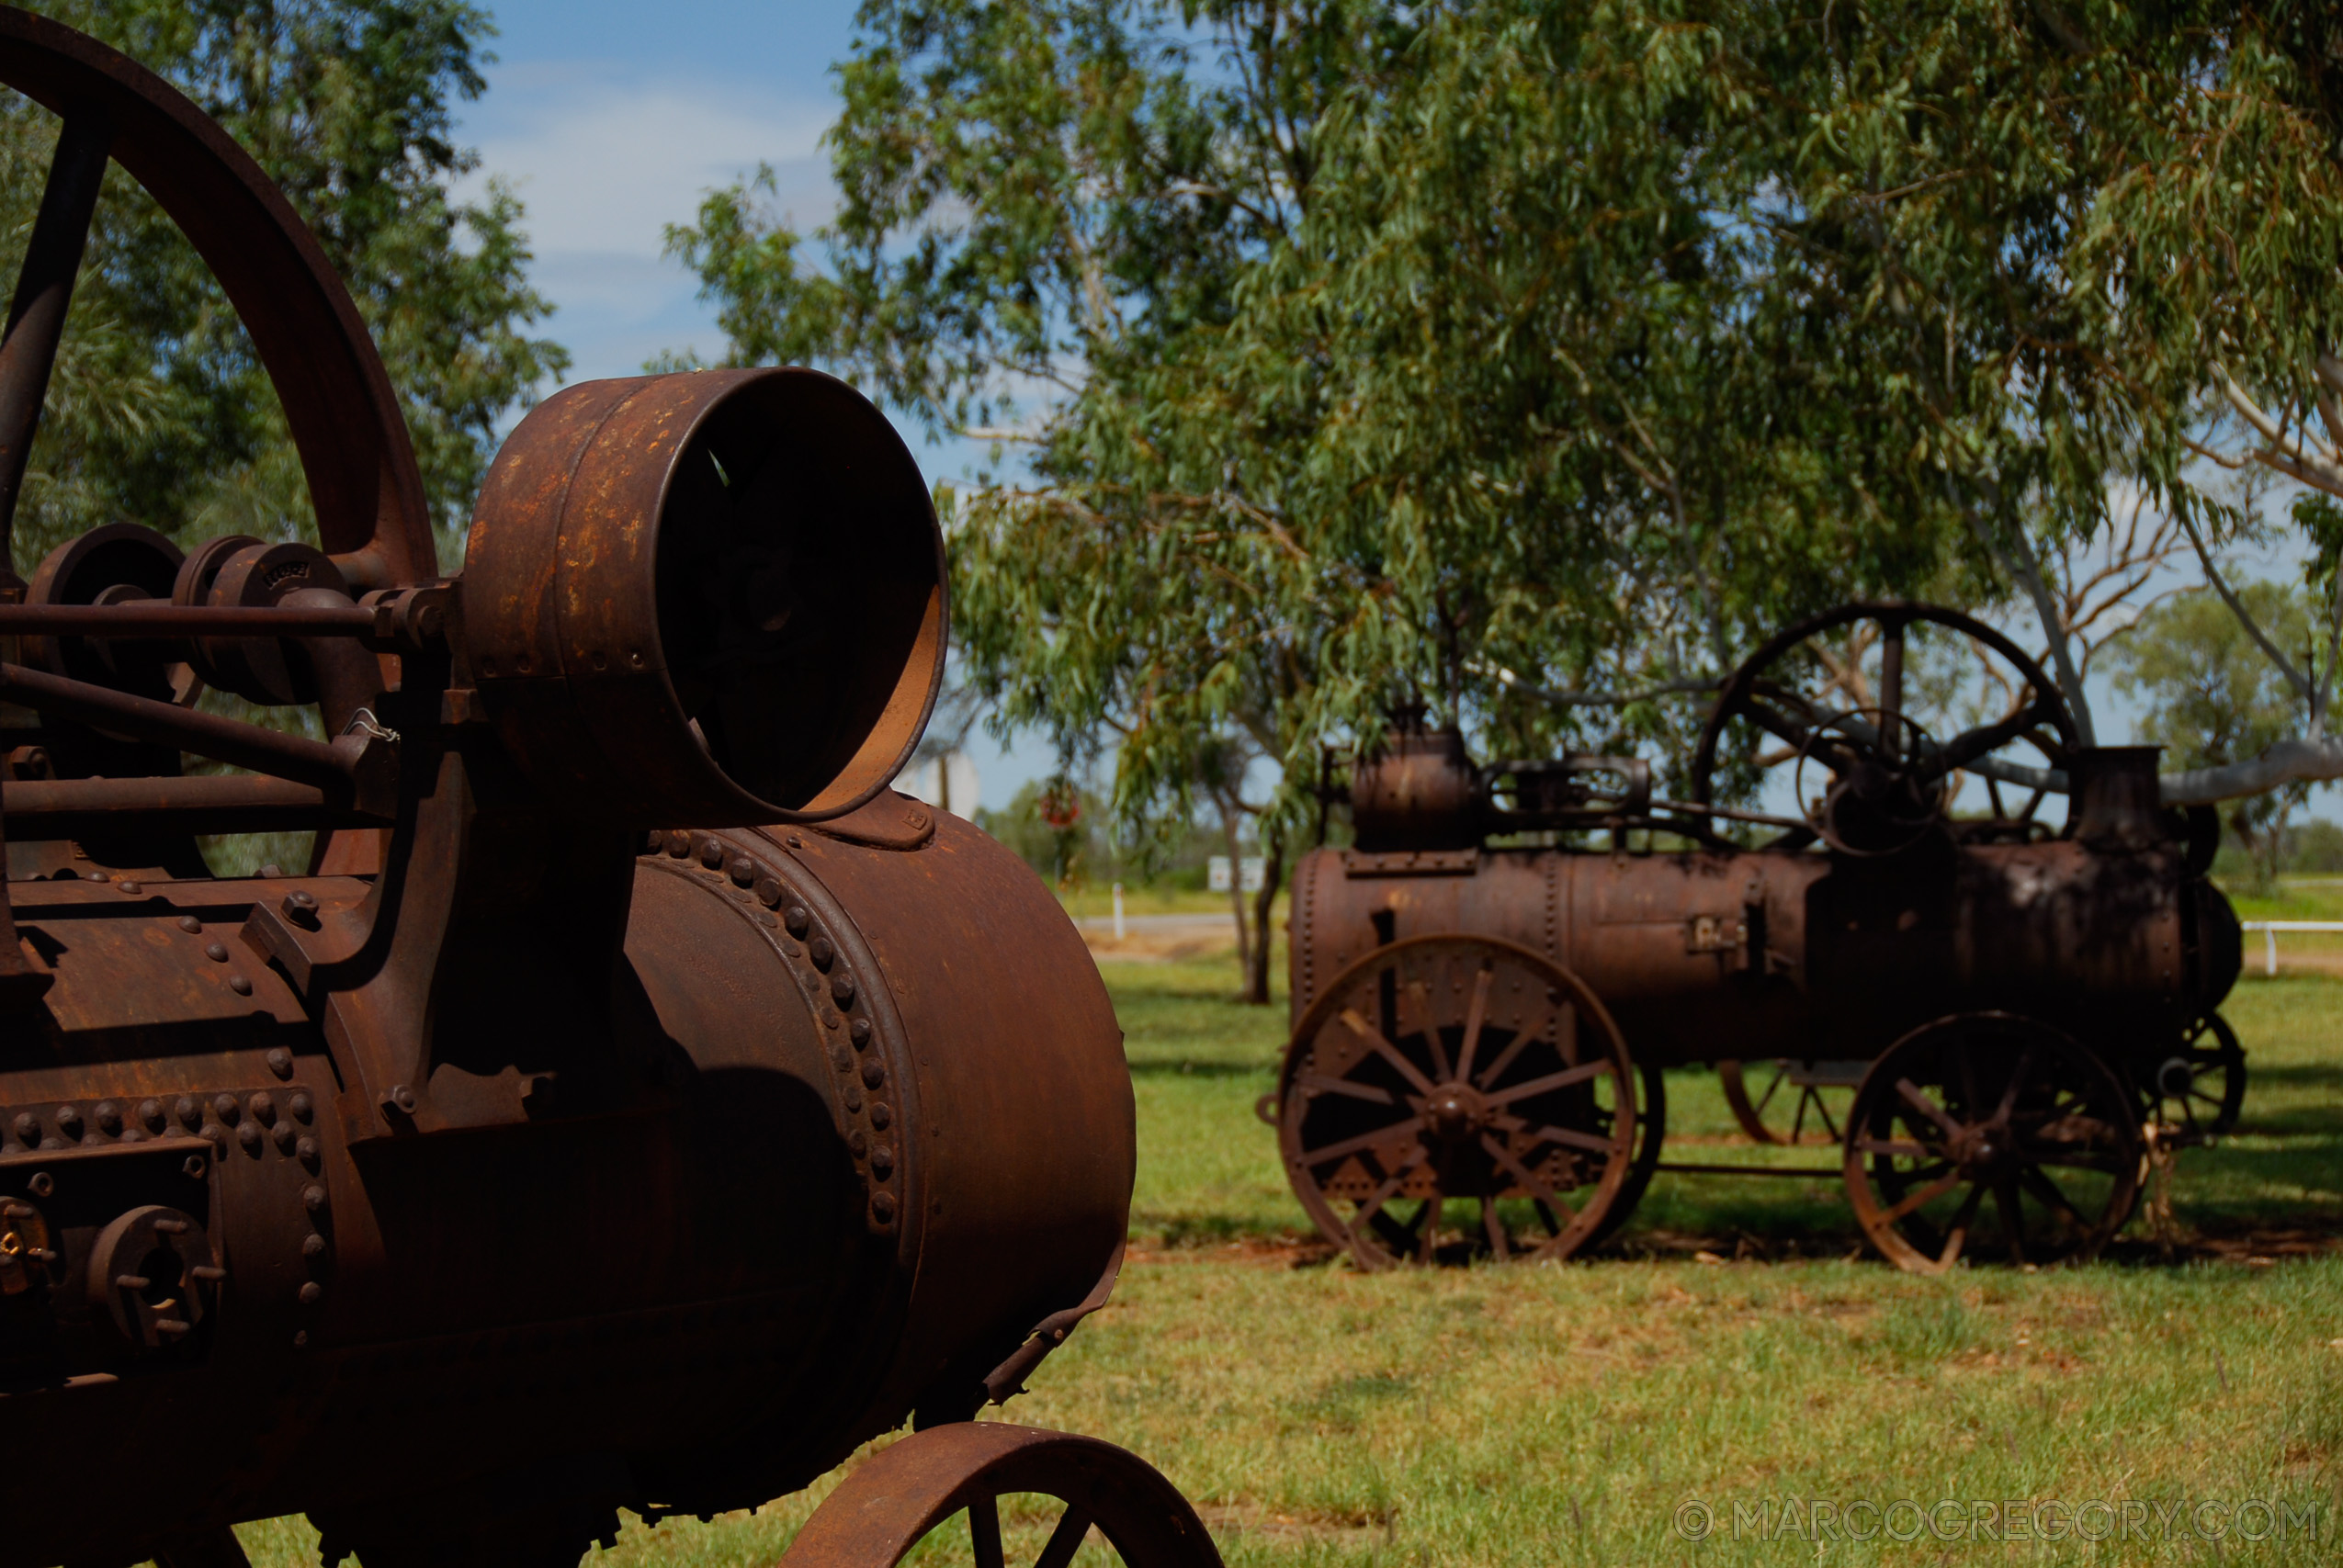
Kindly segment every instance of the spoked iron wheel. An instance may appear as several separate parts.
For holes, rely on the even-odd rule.
[[[1627,1202],[1638,1145],[1633,1070],[1623,1038],[1599,1000],[1576,976],[1529,950],[1496,941],[1439,934],[1379,947],[1339,976],[1300,1021],[1287,1053],[1279,1093],[1281,1148],[1291,1184],[1319,1228],[1369,1270],[1398,1262],[1565,1258],[1597,1240]]]
[[[1975,1256],[2025,1265],[2088,1258],[2104,1246],[2133,1210],[2141,1173],[2142,1151],[2133,1097],[2100,1058],[2055,1029],[2015,1015],[1979,1012],[1941,1020],[1907,1034],[1877,1060],[1857,1091],[1845,1143],[1844,1177],[1857,1219],[1882,1253],[1907,1271],[1939,1274]]]
[[[1012,1560],[1042,1568],[1065,1568],[1094,1528],[1128,1568],[1220,1568],[1221,1557],[1192,1506],[1160,1473],[1128,1451],[1096,1439],[1005,1424],[969,1422],[932,1427],[894,1444],[856,1468],[817,1510],[782,1559],[783,1568],[890,1568],[939,1527],[965,1513],[975,1568],[1002,1568]],[[1002,1499],[1021,1495],[1041,1505],[1037,1550],[1023,1551],[1020,1506],[1004,1518]]]
[[[1754,1063],[1719,1061],[1716,1069],[1726,1103],[1739,1127],[1755,1142],[1765,1145],[1836,1144],[1842,1140],[1852,1090],[1869,1068],[1865,1062],[1797,1061],[1784,1058]]]
[[[2054,683],[2032,659],[1996,629],[1957,612],[1913,603],[1851,603],[1791,626],[1759,649],[1727,681],[1700,738],[1691,773],[1691,798],[1704,807],[1731,793],[1789,788],[1799,818],[1755,816],[1783,829],[1769,847],[1791,850],[1820,842],[1845,855],[1890,855],[1919,842],[1942,825],[1964,842],[2022,841],[2054,835],[2036,814],[2080,733]]]
[[[2205,1014],[2185,1031],[2179,1048],[2154,1064],[2149,1082],[2145,1086],[2148,1114],[2159,1123],[2178,1128],[2179,1143],[2201,1144],[2233,1131],[2240,1116],[2247,1081],[2246,1056],[2235,1032],[2217,1012]]]

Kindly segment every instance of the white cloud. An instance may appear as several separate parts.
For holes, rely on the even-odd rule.
[[[732,84],[639,75],[619,61],[588,61],[517,66],[494,72],[490,90],[468,116],[463,135],[481,150],[481,164],[458,193],[476,199],[491,176],[507,181],[524,203],[536,283],[559,307],[550,330],[573,351],[580,378],[632,373],[662,348],[694,346],[707,354],[721,347],[710,309],[696,299],[696,283],[679,265],[662,258],[662,228],[691,220],[705,191],[741,177],[763,162],[774,164],[780,187],[779,208],[808,229],[828,219],[836,201],[819,137],[835,113],[828,100],[750,93]]]

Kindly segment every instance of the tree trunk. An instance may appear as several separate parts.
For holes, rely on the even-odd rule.
[[[1241,983],[1251,973],[1239,838],[1239,807],[1230,798],[1222,795],[1218,801],[1224,829],[1224,840],[1229,865],[1229,893],[1236,936],[1236,954]]]
[[[1274,902],[1282,884],[1284,833],[1280,830],[1263,833],[1263,885],[1255,896],[1252,939],[1244,1000],[1251,1005],[1267,1005],[1271,1000],[1271,966],[1273,955],[1272,924]]]

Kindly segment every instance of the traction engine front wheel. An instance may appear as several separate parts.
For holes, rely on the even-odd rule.
[[[1599,1241],[1634,1202],[1639,1148],[1636,1076],[1622,1035],[1598,998],[1576,976],[1527,949],[1489,939],[1434,934],[1378,947],[1336,977],[1299,1023],[1287,1051],[1277,1100],[1281,1151],[1292,1187],[1319,1230],[1369,1270],[1400,1262],[1565,1258]]]

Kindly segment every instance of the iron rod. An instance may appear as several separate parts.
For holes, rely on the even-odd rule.
[[[316,741],[10,664],[0,663],[0,696],[46,714],[53,714],[277,777],[293,779],[338,792],[350,788],[351,761],[331,746]]]
[[[1790,1168],[1692,1163],[1674,1163],[1662,1161],[1655,1167],[1656,1170],[1690,1174],[1768,1176],[1834,1180],[1842,1179],[1843,1172],[1835,1168]]]
[[[274,777],[242,774],[0,782],[0,806],[9,837],[20,840],[98,838],[121,832],[219,833],[379,826],[384,820],[350,808],[330,806],[319,787]]]
[[[98,637],[114,638],[255,635],[288,637],[368,636],[377,628],[373,611],[363,607],[183,606],[162,601],[133,601],[105,605],[0,604],[0,634]]]

